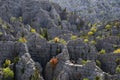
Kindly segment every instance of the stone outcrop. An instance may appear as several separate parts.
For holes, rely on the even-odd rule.
[[[119,17],[120,12],[120,8],[117,6],[120,6],[120,1],[116,0],[112,1],[114,0],[78,0],[74,1],[68,0],[49,0],[49,1],[57,3],[64,9],[65,8],[70,11],[77,12],[81,17],[86,18],[84,19],[90,22],[94,22],[101,21],[101,22],[106,21],[106,22],[112,20],[119,19],[120,15]]]
[[[16,65],[16,73],[15,71],[16,75],[16,80],[34,80],[35,79],[40,80],[44,80],[41,76],[39,70],[38,70],[36,65],[35,64],[35,63],[32,59],[29,53],[27,53],[23,54],[20,58],[20,59]],[[39,66],[38,68],[40,68]]]
[[[0,10],[1,8],[0,15],[0,80],[2,80],[6,75],[4,69],[8,68],[11,69],[6,72],[8,76],[7,75],[7,80],[11,80],[10,77],[14,78],[14,80],[115,80],[119,80],[120,72],[120,33],[120,20],[114,20],[119,18],[114,17],[119,17],[118,12],[119,14],[119,8],[115,5],[119,5],[119,3],[115,3],[114,7],[108,11],[108,10],[112,4],[111,2],[115,2],[117,1],[100,0],[102,1],[94,0],[82,0],[70,1],[73,2],[81,2],[80,8],[80,15],[77,14],[77,12],[72,12],[68,10],[68,7],[63,9],[59,4],[51,2],[48,0],[0,0]],[[102,16],[100,11],[103,10],[108,12],[103,14],[106,17],[100,17]],[[104,20],[98,24],[93,22],[98,20],[99,21]],[[90,6],[94,7],[93,12],[91,12],[91,8]],[[114,11],[114,15],[110,12]],[[82,9],[84,14],[83,15],[81,9]],[[107,17],[106,14],[110,14]],[[113,20],[115,21],[107,21],[109,20]],[[108,5],[105,7],[106,3]],[[95,24],[91,24],[91,22],[94,23]],[[85,6],[84,8],[81,6]],[[89,10],[90,7],[90,11]]]
[[[83,40],[79,39],[75,40],[73,40],[72,42],[72,40],[68,42],[67,46],[69,54],[70,54],[70,59],[76,61],[80,58],[87,60],[87,59],[90,60],[95,60],[97,56],[96,52],[97,54],[97,52],[94,46],[92,46],[89,44],[84,43]]]

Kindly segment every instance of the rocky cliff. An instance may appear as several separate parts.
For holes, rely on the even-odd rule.
[[[0,57],[0,80],[120,80],[120,23],[120,19],[116,20],[115,18],[109,18],[113,21],[99,22],[93,23],[89,22],[82,18],[79,14],[69,11],[65,8],[63,8],[56,3],[46,0],[0,0]],[[119,11],[114,14],[117,18]],[[101,1],[96,1],[96,4]],[[107,2],[102,1],[103,4]],[[116,5],[119,3],[113,3]],[[88,4],[86,1],[86,5]],[[94,18],[91,20],[95,20]]]
[[[97,22],[101,21],[99,22],[103,21],[101,22],[105,21],[109,21],[112,20],[119,19],[120,15],[119,16],[120,12],[120,6],[119,8],[120,4],[120,0],[49,0],[49,1],[57,3],[61,5],[63,7],[61,8],[66,8],[70,11],[77,12],[81,17],[86,18],[84,19],[91,22],[95,22],[99,21]]]

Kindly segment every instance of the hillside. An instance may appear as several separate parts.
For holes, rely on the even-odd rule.
[[[69,12],[70,11],[77,12],[79,15],[87,21],[92,22],[100,22],[98,21],[102,22],[105,22],[119,19],[120,15],[119,16],[120,12],[120,6],[119,8],[120,4],[120,0],[49,0],[49,1],[57,3],[63,8],[67,8]]]
[[[99,10],[95,4],[92,4],[93,2],[97,4],[100,0],[89,0],[88,2],[84,0],[76,0],[73,5],[68,5],[69,3],[64,2],[61,0],[58,3],[54,1],[53,2],[46,0],[0,0],[0,57],[0,80],[120,80],[120,22],[119,7],[117,6],[119,2],[114,3],[117,0],[112,1],[115,5],[112,8],[118,7],[117,10],[110,10],[110,14],[105,10],[107,14],[105,15],[100,15],[103,17],[96,17],[97,13],[94,15],[86,18],[84,15],[90,16],[91,14],[86,13],[81,15],[76,12],[72,12],[78,8],[76,8],[71,6],[77,5],[77,1],[82,1],[80,5],[83,5],[96,6],[94,10],[102,11],[103,9]],[[82,10],[81,9],[86,12],[89,8],[83,9],[79,6],[78,10]],[[102,3],[106,4],[107,0],[101,0],[101,4]],[[65,3],[68,8],[66,8],[60,4]],[[99,18],[99,21],[96,21],[96,18]],[[107,17],[105,19],[101,19],[105,17],[103,16]],[[111,3],[112,0],[109,0]]]

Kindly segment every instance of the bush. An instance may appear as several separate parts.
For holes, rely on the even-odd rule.
[[[116,68],[116,73],[120,73],[120,66],[119,64]]]
[[[61,39],[58,41],[62,44],[67,44],[67,42],[63,39]]]
[[[19,59],[19,57],[15,57],[14,59],[14,63],[18,63]]]
[[[120,58],[117,58],[115,61],[118,66],[120,63]]]
[[[0,32],[0,36],[4,35],[2,34],[4,33]]]
[[[57,37],[55,37],[54,40],[55,43],[57,43],[61,40]]]
[[[101,54],[105,54],[106,52],[106,50],[102,49],[101,50],[99,53]]]
[[[89,30],[94,33],[97,31],[97,28],[95,27],[93,27]]]
[[[30,80],[39,80],[39,70],[35,69],[34,74],[32,75]]]
[[[48,39],[48,30],[45,28],[41,28],[40,31],[40,35],[43,36],[47,41]]]
[[[19,17],[19,21],[22,22],[23,22],[23,18],[21,17]]]
[[[87,78],[83,78],[83,80],[90,80]]]
[[[73,35],[71,37],[72,41],[73,40],[77,39],[77,36]]]
[[[99,40],[103,38],[101,36],[97,36],[97,37],[95,38]]]
[[[88,34],[90,36],[94,34],[92,31],[89,31]]]
[[[36,33],[36,30],[32,28],[31,28],[30,32],[35,33]]]
[[[8,67],[11,63],[11,61],[7,59],[6,59],[3,65],[4,68]]]
[[[113,44],[113,48],[116,49],[118,48],[118,45]]]
[[[96,76],[95,79],[96,80],[101,80],[100,76]]]
[[[90,41],[88,39],[84,39],[84,42],[87,43]]]
[[[101,67],[101,62],[98,60],[96,60],[96,65],[100,67]]]
[[[105,26],[105,29],[111,29],[112,27],[112,26],[108,24],[108,25]]]
[[[93,40],[89,42],[94,45],[97,43],[95,42],[97,41]]]
[[[25,37],[20,37],[18,41],[24,43],[28,42],[27,41]]]
[[[50,61],[50,63],[52,66],[52,68],[55,68],[58,62],[58,58],[53,57]]]
[[[9,80],[13,80],[14,76],[14,72],[8,67],[6,68],[4,68],[3,71],[3,78]]]
[[[82,60],[82,65],[85,65],[88,61],[89,60]]]
[[[17,20],[16,17],[11,17],[10,20],[11,22],[15,22]]]
[[[0,19],[0,24],[4,23],[3,22],[1,18]]]
[[[115,50],[112,52],[116,54],[120,53],[120,48],[119,48]]]

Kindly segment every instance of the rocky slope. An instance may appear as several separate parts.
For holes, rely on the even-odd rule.
[[[74,11],[78,13],[81,17],[86,18],[84,19],[90,22],[100,22],[98,21],[102,22],[107,21],[118,19],[119,19],[120,15],[119,16],[120,12],[120,6],[119,8],[120,4],[120,0],[48,0],[59,4],[63,7],[61,8],[66,8],[70,11]]]
[[[87,22],[78,15],[61,8],[58,4],[50,2],[46,0],[0,0],[0,56],[0,80],[120,80],[120,24],[119,20],[108,21],[107,23],[100,23],[102,22],[92,24]]]

